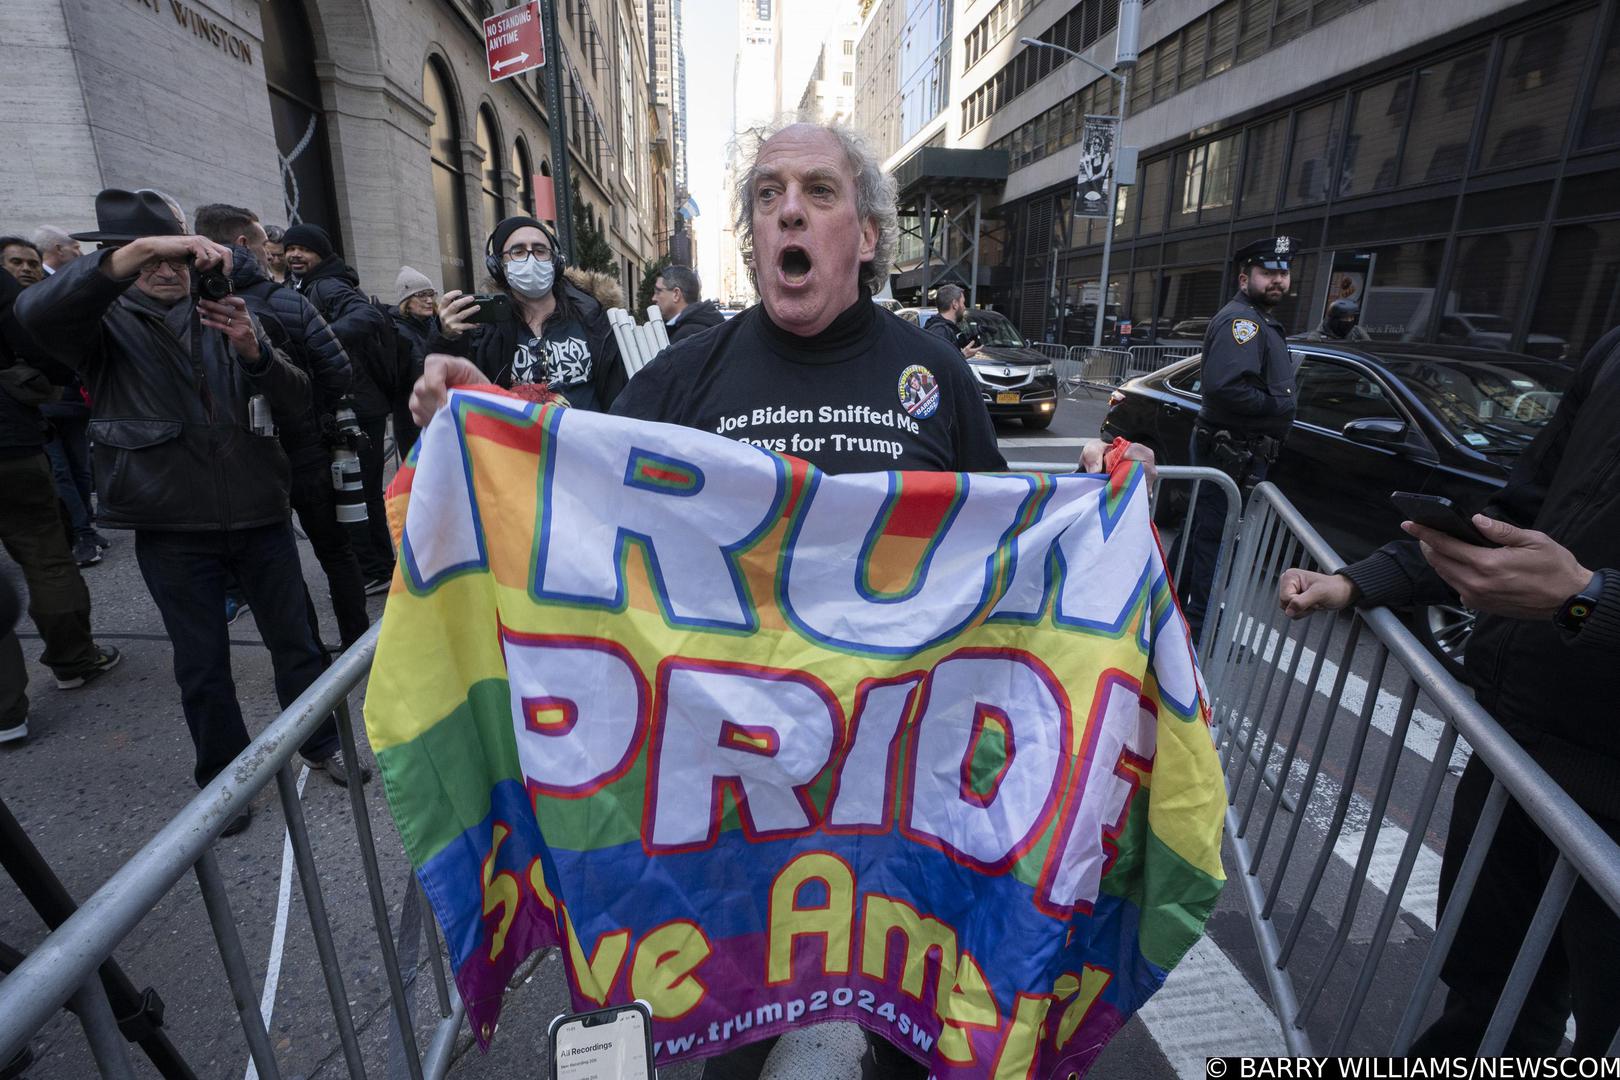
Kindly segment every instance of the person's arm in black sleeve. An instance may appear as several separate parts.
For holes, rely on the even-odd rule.
[[[604,308],[593,322],[589,330],[593,366],[592,379],[597,402],[603,411],[607,411],[626,386],[628,380],[618,343]]]
[[[1246,320],[1231,319],[1211,328],[1202,366],[1202,399],[1222,412],[1239,416],[1262,418],[1280,415],[1288,408],[1270,393],[1263,374],[1265,358],[1262,332],[1258,327],[1248,341],[1240,342],[1233,331],[1233,323]]]
[[[111,250],[103,250],[81,256],[43,281],[23,291],[16,304],[15,315],[22,329],[38,341],[50,341],[50,353],[60,361],[81,371],[86,361],[97,357],[101,354],[102,318],[119,296],[133,284],[135,276],[115,280],[101,269]]]
[[[308,407],[311,399],[311,383],[308,375],[283,352],[274,347],[257,318],[249,316],[253,321],[258,341],[259,357],[254,361],[236,351],[221,335],[221,343],[248,377],[255,391],[265,395],[273,412],[284,414],[297,413]]]
[[[345,285],[341,287],[331,287],[331,301],[327,321],[353,363],[355,357],[365,354],[384,331],[385,315],[359,291]],[[327,305],[322,303],[323,312]]]
[[[320,398],[327,402],[334,402],[350,393],[353,376],[352,363],[340,340],[317,308],[304,297],[299,296],[303,318],[303,344],[305,353],[310,359],[312,376]]]
[[[441,353],[459,356],[477,363],[478,359],[477,344],[486,328],[481,326],[455,337],[446,336],[436,319],[427,337],[422,356],[433,353]],[[493,379],[496,373],[486,372],[487,376]]]

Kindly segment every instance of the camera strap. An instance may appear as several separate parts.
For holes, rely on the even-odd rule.
[[[189,341],[187,351],[188,360],[198,385],[198,390],[207,420],[211,424],[215,422],[216,414],[215,405],[206,370],[202,360],[202,329],[199,309],[194,298],[191,302]]]

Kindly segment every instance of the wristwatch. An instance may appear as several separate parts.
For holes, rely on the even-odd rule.
[[[1578,633],[1587,620],[1595,610],[1602,597],[1604,582],[1604,573],[1600,570],[1593,574],[1591,579],[1585,587],[1565,600],[1553,618],[1554,623],[1568,633]]]

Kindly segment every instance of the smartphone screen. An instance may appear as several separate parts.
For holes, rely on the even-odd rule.
[[[650,1039],[649,1021],[644,1005],[634,1004],[558,1018],[551,1033],[553,1076],[558,1080],[650,1080],[654,1077],[649,1053]]]

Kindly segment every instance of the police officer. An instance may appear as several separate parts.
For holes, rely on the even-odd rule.
[[[1212,466],[1230,475],[1244,493],[1261,481],[1277,458],[1295,413],[1294,370],[1282,326],[1269,314],[1289,291],[1291,259],[1299,241],[1286,235],[1257,241],[1237,251],[1238,292],[1210,321],[1203,340],[1202,403],[1191,442],[1190,457],[1193,465]],[[1200,493],[1190,529],[1187,569],[1181,587],[1183,606],[1195,642],[1199,641],[1215,570],[1226,509],[1226,496],[1212,485]]]
[[[1343,298],[1330,304],[1319,327],[1305,335],[1306,340],[1328,342],[1362,342],[1370,340],[1370,335],[1359,325],[1360,311],[1359,304],[1353,299]]]

